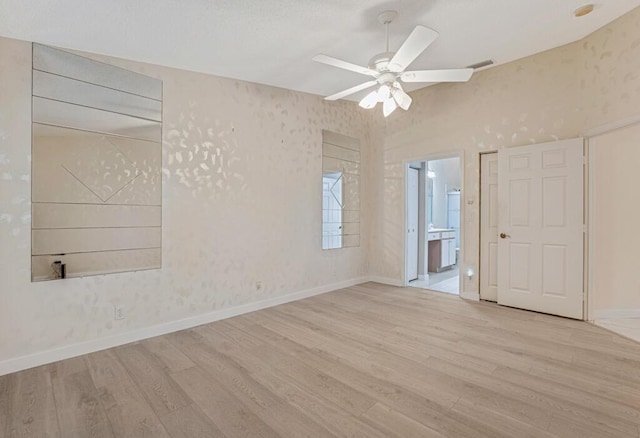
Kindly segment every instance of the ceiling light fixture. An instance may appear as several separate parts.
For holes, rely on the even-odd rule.
[[[394,11],[385,11],[379,15],[379,21],[386,26],[386,52],[375,57],[369,62],[373,66],[381,66],[382,74],[376,79],[379,84],[378,89],[368,94],[361,100],[359,104],[362,108],[371,109],[375,107],[378,102],[383,103],[383,116],[387,117],[399,107],[406,111],[410,106],[412,102],[412,98],[403,90],[398,80],[398,76],[388,71],[387,65],[395,53],[389,52],[389,25],[398,14]]]
[[[400,83],[421,83],[464,82],[468,81],[473,73],[473,68],[410,71],[406,71],[407,67],[438,37],[438,33],[434,30],[418,24],[396,52],[391,52],[389,48],[389,25],[397,16],[397,11],[384,11],[378,15],[378,21],[385,26],[386,34],[386,51],[375,55],[370,61],[367,68],[322,54],[316,55],[312,60],[325,64],[373,77],[374,79],[326,97],[325,100],[338,100],[372,87],[377,87],[374,91],[369,92],[359,103],[362,108],[369,109],[376,107],[378,102],[382,103],[384,117],[388,116],[399,107],[408,111],[413,99],[405,92]]]
[[[592,4],[588,4],[577,8],[574,12],[574,16],[577,17],[582,17],[587,15],[591,13],[594,9],[594,5]]]
[[[391,84],[382,83],[379,88],[369,93],[360,101],[359,106],[366,109],[373,109],[379,102],[383,104],[383,115],[386,117],[392,113],[398,106],[404,110],[408,110],[412,102],[412,98],[404,91],[399,83],[396,81]]]

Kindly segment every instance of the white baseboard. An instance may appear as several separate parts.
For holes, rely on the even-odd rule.
[[[418,280],[423,281],[427,281],[429,279],[429,275],[427,274],[422,274],[418,276]]]
[[[607,319],[635,318],[640,318],[640,309],[603,309],[599,310],[594,310],[593,314],[594,320]]]
[[[302,299],[363,283],[367,281],[378,281],[363,277],[317,287],[230,308],[217,310],[209,313],[172,321],[119,334],[64,346],[41,352],[9,359],[0,362],[0,376],[26,369],[94,352],[145,339],[190,328],[208,323]]]
[[[461,291],[459,296],[464,299],[478,302],[480,301],[480,297],[479,293],[475,292],[469,292]]]
[[[404,285],[401,280],[392,278],[376,276],[369,276],[367,281],[375,282],[388,285],[399,287],[403,287]]]

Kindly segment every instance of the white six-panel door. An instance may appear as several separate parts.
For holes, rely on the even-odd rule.
[[[498,243],[498,303],[504,305],[569,317],[583,319],[583,139],[572,139],[550,143],[504,149],[498,153],[498,212],[499,216]]]
[[[480,243],[481,247],[480,266],[480,299],[497,302],[498,292],[498,190],[498,153],[481,155],[481,225]]]

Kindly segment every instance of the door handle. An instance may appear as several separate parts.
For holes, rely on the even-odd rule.
[[[503,232],[504,233],[500,233],[499,237],[503,239],[507,238],[510,238],[511,236]]]

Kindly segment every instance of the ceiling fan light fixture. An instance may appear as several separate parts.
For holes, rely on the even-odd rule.
[[[375,90],[369,93],[360,101],[359,106],[366,109],[370,109],[373,108],[377,105],[378,101],[378,90]]]
[[[387,101],[390,97],[390,87],[387,85],[381,85],[378,90],[378,100],[379,102],[383,102]]]
[[[397,107],[396,101],[392,98],[391,97],[389,98],[383,102],[383,113],[384,117],[388,117]]]
[[[379,22],[385,26],[386,36],[385,40],[386,44],[385,51],[372,57],[367,68],[329,56],[322,54],[316,55],[312,60],[328,65],[369,76],[373,79],[337,93],[327,96],[324,100],[339,100],[374,86],[378,88],[366,95],[358,104],[363,108],[370,109],[375,107],[378,101],[383,104],[383,113],[386,118],[391,113],[399,106],[407,111],[412,103],[412,99],[401,87],[400,82],[419,82],[426,83],[449,82],[467,82],[473,73],[473,68],[409,71],[405,70],[438,38],[438,32],[423,25],[417,25],[396,51],[390,51],[389,44],[389,25],[397,16],[397,11],[384,11],[378,16]]]
[[[408,110],[412,102],[412,98],[403,90],[399,87],[395,88],[391,91],[393,98],[397,103],[404,111]]]

